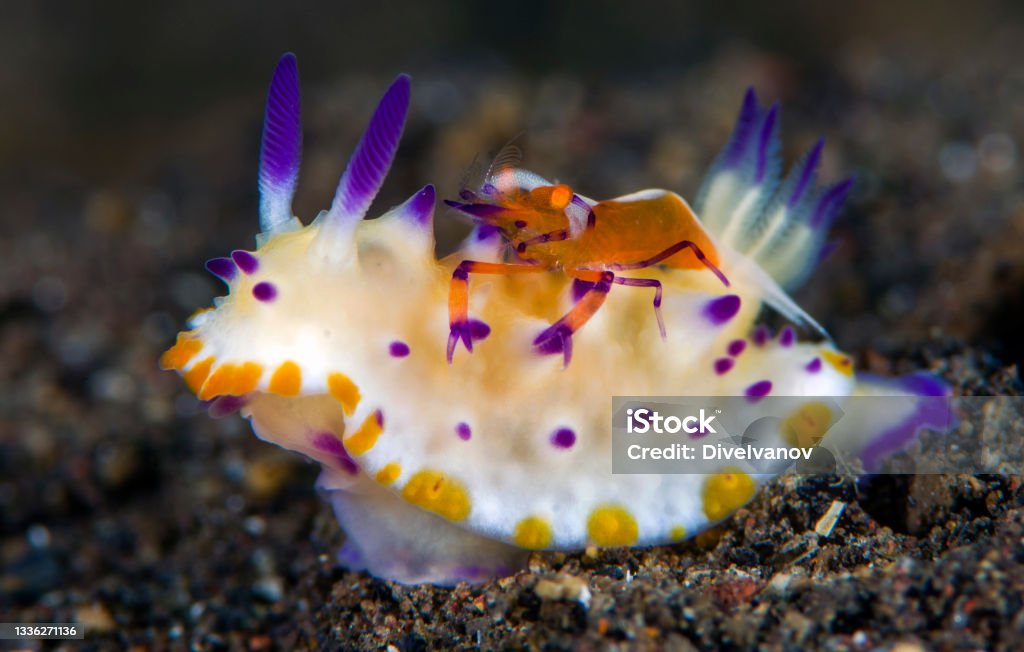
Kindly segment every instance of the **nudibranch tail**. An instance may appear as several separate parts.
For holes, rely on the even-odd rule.
[[[701,186],[695,205],[702,221],[720,242],[755,262],[787,290],[799,287],[822,257],[828,229],[852,187],[852,178],[828,187],[817,187],[816,178],[824,144],[822,138],[793,166],[785,179],[780,181],[780,141],[777,103],[767,110],[760,107],[753,89],[748,89],[731,139],[716,160]]]
[[[297,63],[294,53],[286,53],[280,59],[274,72],[267,99],[261,147],[259,175],[260,209],[260,226],[262,231],[267,233],[281,230],[293,222],[292,202],[297,186],[301,158],[302,140],[300,117],[300,98]]]

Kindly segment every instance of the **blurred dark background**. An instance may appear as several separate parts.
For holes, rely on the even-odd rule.
[[[855,189],[833,232],[841,244],[796,296],[864,369],[887,374],[931,368],[966,393],[1003,393],[1019,387],[1019,364],[1024,358],[1024,4],[1017,2],[537,2],[375,2],[0,2],[0,536],[0,621],[78,621],[107,636],[106,649],[188,639],[203,649],[240,648],[251,632],[286,631],[281,647],[319,615],[358,613],[330,608],[333,599],[388,603],[382,582],[348,592],[330,558],[340,534],[312,491],[315,469],[254,439],[240,419],[209,420],[176,376],[157,370],[156,360],[189,314],[223,290],[203,269],[203,260],[252,245],[257,226],[256,170],[265,89],[280,53],[296,52],[302,77],[305,155],[295,212],[306,221],[327,206],[343,167],[384,87],[401,70],[413,75],[412,107],[401,150],[372,214],[378,214],[430,181],[449,198],[476,156],[487,158],[514,137],[525,152],[525,166],[600,199],[649,187],[666,187],[692,199],[710,162],[729,136],[744,90],[753,84],[764,102],[782,101],[783,154],[791,162],[824,134],[823,181],[856,175]],[[440,209],[435,220],[440,254],[449,251],[470,225]]]

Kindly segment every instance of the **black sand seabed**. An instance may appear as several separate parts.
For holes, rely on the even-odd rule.
[[[261,98],[251,96],[144,139],[177,143],[172,160],[139,160],[138,183],[93,189],[52,177],[6,192],[0,244],[0,601],[0,622],[79,621],[89,629],[85,643],[52,644],[65,649],[315,649],[324,647],[589,649],[629,644],[638,648],[919,649],[1014,649],[1024,642],[1024,516],[1019,476],[886,476],[869,483],[836,477],[780,478],[722,527],[682,546],[534,556],[530,571],[472,588],[403,587],[336,568],[331,559],[343,536],[313,489],[314,466],[256,440],[239,419],[207,419],[175,376],[158,371],[154,362],[186,315],[220,289],[202,271],[203,259],[249,245],[256,225],[253,175]],[[993,33],[988,51],[934,70],[885,51],[852,51],[825,74],[793,69],[785,60],[754,52],[725,50],[706,64],[675,75],[604,85],[557,77],[532,80],[475,73],[414,80],[413,111],[402,152],[378,206],[389,206],[430,180],[448,197],[474,154],[495,150],[522,128],[528,167],[571,181],[587,195],[608,196],[650,186],[670,187],[692,197],[704,168],[727,136],[746,83],[754,82],[765,99],[783,99],[785,154],[791,161],[822,132],[829,137],[822,173],[829,180],[855,171],[859,184],[834,233],[844,243],[797,296],[865,369],[886,374],[931,369],[965,395],[1019,394],[1024,285],[1024,208],[1020,149],[1024,144],[1024,74],[1010,54],[1022,35],[1009,28]],[[386,79],[341,80],[306,93],[307,154],[298,213],[307,218],[327,202],[343,161]],[[834,500],[847,505],[830,536],[818,536],[813,528]],[[467,227],[441,210],[436,219],[444,249]]]

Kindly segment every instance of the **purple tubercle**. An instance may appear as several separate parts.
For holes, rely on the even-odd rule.
[[[425,228],[429,229],[432,222],[434,208],[436,195],[434,185],[428,184],[410,198],[406,204],[409,215],[415,223]]]
[[[376,196],[390,167],[397,149],[405,123],[410,97],[410,81],[407,75],[402,74],[397,77],[382,97],[361,140],[351,158],[338,186],[329,214],[333,217],[353,218],[360,219],[366,214],[370,204]]]
[[[240,250],[236,250],[231,252],[231,258],[240,270],[247,275],[251,275],[257,271],[259,267],[259,261],[257,257],[248,251]]]
[[[764,325],[758,325],[755,329],[751,339],[756,346],[760,347],[764,346],[771,337],[772,334],[770,329]]]
[[[238,269],[234,261],[228,258],[214,258],[207,261],[205,266],[208,271],[228,283],[237,275]]]
[[[285,53],[277,64],[268,93],[260,154],[259,187],[262,195],[283,195],[290,202],[297,181],[301,156],[302,140],[300,117],[300,97],[296,57],[291,53]]]
[[[723,164],[728,167],[732,167],[740,163],[747,148],[752,133],[755,128],[758,115],[758,101],[753,87],[749,87],[746,91],[740,113],[737,120],[730,143],[724,153]]]
[[[481,242],[496,238],[500,238],[500,230],[495,226],[490,224],[482,223],[475,228],[474,233],[476,241]]]
[[[741,303],[739,295],[726,295],[709,301],[704,308],[704,315],[711,323],[717,326],[723,325],[733,318],[739,311]]]
[[[830,187],[820,198],[812,214],[808,224],[811,228],[827,228],[838,213],[854,182],[854,178],[849,178]]]
[[[317,434],[313,437],[312,442],[313,446],[319,450],[334,456],[339,465],[347,472],[352,475],[356,475],[359,470],[357,463],[350,457],[341,440],[337,438],[334,434],[325,432]]]
[[[733,369],[734,364],[734,360],[731,358],[723,357],[715,360],[714,365],[715,374],[722,375]]]
[[[796,339],[796,333],[792,327],[786,326],[782,330],[779,337],[779,344],[783,347],[791,347],[794,343]]]
[[[768,158],[768,151],[776,128],[779,105],[777,103],[772,105],[762,124],[757,155],[757,160],[755,178],[755,183],[761,183],[764,179],[767,170]]]
[[[258,300],[264,302],[269,302],[275,299],[277,295],[277,289],[272,283],[263,281],[258,283],[253,287],[252,292],[253,296]]]
[[[771,392],[772,386],[772,382],[768,380],[763,380],[755,383],[746,388],[745,392],[746,396],[750,399],[758,400],[766,396]]]
[[[551,434],[550,440],[553,446],[557,448],[566,449],[573,447],[576,442],[576,433],[571,429],[562,427]]]
[[[822,368],[822,362],[820,358],[816,357],[805,365],[805,370],[809,373],[815,374],[820,372]]]
[[[460,439],[464,441],[468,441],[471,439],[472,433],[470,426],[465,422],[460,422],[455,426],[455,431],[457,435]]]
[[[389,348],[389,352],[392,357],[403,358],[410,354],[410,347],[403,341],[396,340],[390,343]]]
[[[745,349],[747,345],[746,340],[742,339],[737,339],[730,342],[727,348],[728,355],[735,357],[739,356]]]

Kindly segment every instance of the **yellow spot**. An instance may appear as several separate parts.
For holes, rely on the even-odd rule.
[[[822,350],[821,355],[834,369],[847,376],[853,376],[854,370],[852,361],[850,357],[840,352],[832,350]]]
[[[828,405],[819,401],[811,401],[800,406],[782,422],[780,430],[785,442],[791,446],[808,448],[816,446],[821,440],[830,427],[832,420],[832,412]]]
[[[550,197],[550,203],[553,208],[558,209],[563,209],[568,205],[572,198],[572,192],[570,188],[564,185],[559,185],[552,189]]]
[[[179,333],[177,337],[176,342],[173,346],[163,353],[159,362],[161,368],[167,370],[180,370],[202,349],[203,345],[201,340],[193,336],[188,335],[184,333]]]
[[[520,521],[516,526],[513,539],[514,543],[521,547],[533,550],[541,550],[550,546],[552,538],[552,528],[547,520],[538,516],[530,516]]]
[[[286,361],[280,365],[271,377],[269,384],[269,392],[284,396],[293,396],[299,393],[301,385],[301,371],[298,365],[291,361]]]
[[[670,539],[674,541],[680,541],[686,538],[686,530],[684,526],[680,525],[675,525],[670,529],[669,534]]]
[[[234,383],[236,373],[238,369],[236,365],[232,364],[223,364],[215,369],[202,386],[197,396],[201,400],[208,400],[214,397],[226,394],[230,394]]]
[[[210,372],[210,370],[214,362],[214,358],[212,356],[195,363],[188,371],[183,374],[183,377],[190,390],[194,393],[198,393],[203,384],[206,380]]]
[[[750,500],[756,491],[755,481],[747,474],[741,470],[733,468],[725,468],[722,472],[709,477],[705,483],[703,491],[703,510],[708,519],[713,523],[723,519]]]
[[[358,387],[345,375],[341,373],[332,373],[327,376],[328,389],[331,396],[341,404],[346,415],[351,416],[360,402],[361,396]]]
[[[257,387],[262,376],[263,370],[262,365],[252,362],[245,362],[240,367],[236,373],[234,380],[233,394],[240,395],[254,391]]]
[[[468,493],[460,483],[441,472],[432,470],[422,470],[413,475],[402,490],[402,497],[409,503],[453,521],[459,521],[465,519],[470,512],[471,504]]]
[[[638,527],[634,518],[627,509],[619,505],[610,504],[598,507],[590,515],[587,526],[590,539],[599,546],[624,546],[634,544],[638,537]]]
[[[397,463],[389,463],[379,470],[375,477],[377,482],[383,485],[389,485],[395,482],[401,473],[401,466]]]
[[[361,455],[372,449],[382,431],[381,415],[378,411],[366,417],[359,429],[343,440],[346,448],[351,455]]]

